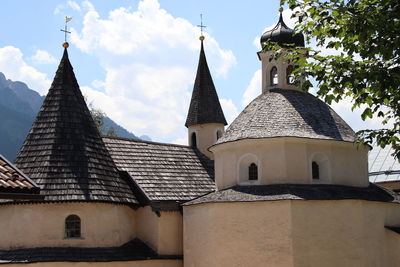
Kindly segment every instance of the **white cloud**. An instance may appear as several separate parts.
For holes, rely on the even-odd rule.
[[[50,54],[47,51],[38,49],[35,54],[30,59],[34,62],[38,64],[52,64],[57,62],[57,60]]]
[[[185,139],[187,134],[184,125],[188,108],[197,65],[200,45],[198,28],[186,20],[174,17],[165,10],[161,9],[159,3],[155,0],[144,0],[139,3],[137,11],[129,8],[119,8],[110,12],[108,18],[102,19],[90,2],[86,1],[84,6],[89,7],[84,17],[82,30],[72,29],[71,42],[84,52],[89,53],[97,57],[106,74],[103,81],[97,80],[91,84],[100,91],[85,87],[86,93],[96,106],[102,109],[118,123],[139,136],[145,134],[151,136],[153,140],[169,142],[173,140],[180,142]],[[225,76],[237,62],[231,50],[221,50],[217,41],[211,36],[207,34],[204,43],[208,62],[212,73],[216,76]],[[227,108],[229,114],[237,113],[230,100],[220,100]]]
[[[224,114],[228,124],[232,123],[234,119],[238,116],[239,112],[237,108],[231,99],[220,99],[221,106],[224,112]]]
[[[82,10],[81,6],[76,2],[71,0],[69,0],[65,3],[67,4],[58,4],[55,9],[54,8],[53,14],[57,15],[62,13],[63,10],[68,9],[68,8],[73,10],[74,11],[81,12]],[[85,7],[88,6],[84,3],[87,1],[85,1],[81,4]]]
[[[245,107],[255,98],[262,93],[261,84],[261,68],[254,73],[254,74],[250,82],[243,95],[242,100],[242,106]]]
[[[45,94],[48,90],[52,82],[47,78],[46,74],[40,72],[33,67],[28,65],[23,58],[23,54],[18,48],[11,46],[6,46],[0,49],[0,71],[4,73],[7,78],[16,81],[21,81],[27,84],[31,89],[35,90],[41,94]]]
[[[81,6],[80,8],[79,4],[74,1],[68,0],[67,3],[68,6],[72,9],[79,12],[81,11]]]

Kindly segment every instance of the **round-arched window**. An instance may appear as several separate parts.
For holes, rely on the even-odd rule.
[[[270,72],[270,84],[273,85],[277,85],[278,83],[278,72],[276,67],[275,66],[273,67],[272,68]]]
[[[256,164],[255,163],[251,163],[248,168],[249,173],[248,175],[248,179],[251,180],[258,180],[258,169]]]
[[[291,65],[289,65],[286,70],[286,76],[287,84],[295,84],[295,78],[293,72],[293,66]]]
[[[193,148],[197,148],[197,142],[196,133],[193,132],[191,135],[191,145]]]
[[[328,158],[325,154],[321,153],[316,153],[311,157],[310,166],[310,171],[311,181],[314,183],[326,183],[330,182],[331,178],[330,177],[331,173],[330,168],[330,163]]]
[[[81,237],[81,222],[80,218],[76,215],[69,215],[65,220],[65,237],[68,238],[77,238]]]
[[[222,133],[219,129],[216,133],[216,135],[217,141],[220,137],[221,139]]]

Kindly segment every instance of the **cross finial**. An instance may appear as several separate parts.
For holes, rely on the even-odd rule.
[[[201,33],[200,40],[204,40],[203,32],[203,28],[205,28],[207,27],[203,25],[202,13],[201,15],[200,13],[200,18],[201,22],[199,26],[198,24],[197,27],[199,27],[201,29]]]
[[[67,41],[67,35],[68,33],[71,34],[71,33],[72,32],[68,31],[67,24],[68,22],[72,20],[72,17],[67,17],[66,15],[65,20],[65,28],[60,30],[63,32],[64,32],[65,37],[65,41],[63,45],[63,47],[67,48],[69,45]]]

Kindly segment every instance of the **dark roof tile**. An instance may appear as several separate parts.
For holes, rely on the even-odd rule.
[[[215,192],[209,194],[183,204],[184,205],[190,205],[206,203],[233,202],[275,201],[276,200],[330,200],[353,199],[357,199],[373,201],[400,203],[400,195],[390,190],[371,184],[367,187],[354,187],[338,185],[298,184],[277,184],[275,185],[235,186]]]
[[[132,204],[138,203],[132,191],[130,183],[121,177],[95,125],[75,77],[66,48],[53,82],[36,119],[17,157],[15,164],[34,181],[40,186],[45,197],[45,201],[102,201]]]
[[[221,138],[215,143],[218,144],[245,139],[251,139],[281,137],[294,137],[355,142],[355,133],[345,121],[332,109],[326,104],[314,96],[308,93],[294,90],[278,89],[273,89],[262,94],[255,99],[245,108],[228,128]]]
[[[187,201],[215,190],[213,162],[196,150],[190,147],[171,144],[166,144],[119,138],[104,137],[103,139],[118,168],[122,171],[126,171],[143,192],[150,201]]]
[[[193,90],[192,95],[191,101],[187,118],[185,125],[187,127],[198,124],[211,123],[221,123],[227,125],[219,100],[207,63],[203,45],[203,41],[201,41],[201,47],[197,73]]]
[[[92,248],[78,247],[51,247],[29,248],[25,248],[5,250],[0,250],[0,264],[15,263],[55,262],[99,262],[122,261],[147,260],[154,259],[182,259],[182,255],[159,255],[138,238],[137,238],[119,247],[97,247]]]

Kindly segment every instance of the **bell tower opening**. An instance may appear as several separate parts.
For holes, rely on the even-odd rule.
[[[197,148],[197,141],[196,134],[194,131],[191,135],[191,145],[193,148]]]

